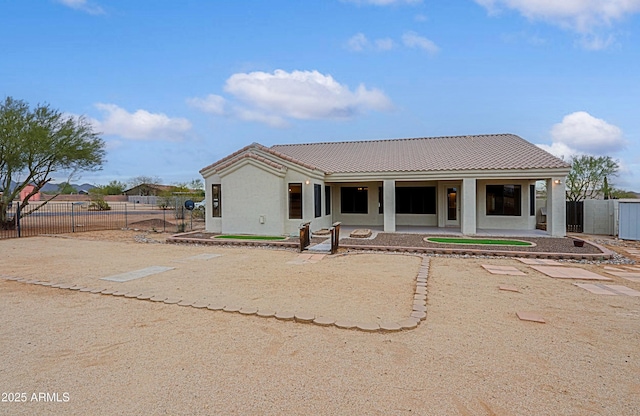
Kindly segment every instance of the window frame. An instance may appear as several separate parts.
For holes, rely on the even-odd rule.
[[[497,216],[518,217],[522,217],[522,186],[518,184],[493,184],[491,185],[486,185],[485,194],[486,199],[485,210],[487,216]],[[508,192],[508,188],[513,188],[512,192]],[[511,204],[509,203],[509,199],[513,200]],[[493,198],[489,198],[491,194]],[[508,195],[512,193],[513,196]],[[512,205],[511,209],[508,208]],[[501,188],[499,192],[497,190]]]
[[[396,197],[396,214],[429,215],[435,215],[437,212],[437,188],[434,186],[411,186],[407,187],[396,187],[395,191]]]
[[[322,188],[320,184],[314,184],[314,217],[317,218],[322,216]]]
[[[368,214],[369,207],[368,198],[368,187],[364,186],[349,186],[345,187],[341,187],[341,200],[340,202],[341,214]]]
[[[302,194],[303,190],[301,181],[300,183],[295,182],[288,184],[288,219],[303,219],[303,203]],[[294,206],[296,200],[299,201],[299,207]],[[297,193],[292,190],[293,186],[298,189]],[[292,199],[293,195],[298,195],[298,198]],[[293,215],[298,214],[298,217]]]
[[[221,201],[221,184],[212,184],[211,211],[213,218],[222,218]],[[215,205],[217,201],[217,206]]]

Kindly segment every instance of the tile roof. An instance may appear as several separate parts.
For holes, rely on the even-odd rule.
[[[496,134],[492,135],[458,136],[444,137],[345,142],[276,145],[269,148],[272,152],[290,157],[294,161],[299,161],[328,173],[391,172],[425,171],[491,170],[495,169],[506,170],[557,168],[570,168],[567,163],[514,134]]]
[[[319,170],[316,166],[310,164],[286,154],[283,154],[271,148],[266,147],[258,143],[252,143],[237,151],[200,170],[200,174],[210,169],[214,169],[217,171],[221,170],[231,165],[244,158],[250,158],[261,161],[270,165],[278,169],[282,169],[283,165],[260,156],[259,155],[260,151],[273,155],[282,160],[285,160],[307,168],[313,170]]]

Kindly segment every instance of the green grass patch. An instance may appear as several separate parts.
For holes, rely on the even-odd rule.
[[[277,240],[282,240],[286,239],[286,237],[278,236],[265,236],[245,235],[221,235],[214,237],[216,238],[225,239],[229,239],[252,240],[266,240],[270,241]]]
[[[518,240],[496,239],[461,238],[433,237],[428,237],[425,241],[436,243],[458,244],[475,245],[495,245],[518,246],[533,246],[533,243],[525,241]]]

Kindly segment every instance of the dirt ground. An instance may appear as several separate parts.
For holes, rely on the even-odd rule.
[[[0,401],[0,414],[20,415],[207,414],[432,415],[639,415],[640,400],[640,297],[595,295],[572,285],[570,281],[549,278],[513,259],[433,258],[428,283],[427,318],[417,329],[395,333],[367,333],[196,308],[37,286],[0,279],[0,313],[5,323],[0,326],[0,391],[4,398],[27,397],[25,402]],[[421,260],[408,255],[371,254],[330,256],[314,264],[287,264],[298,255],[291,251],[135,243],[136,232],[77,233],[74,238],[46,237],[0,240],[0,274],[51,281],[157,293],[161,295],[275,309],[302,310],[319,315],[378,322],[405,316],[411,311],[413,283]],[[171,266],[174,270],[123,283],[99,280],[103,277],[150,266]],[[511,265],[527,276],[495,276],[481,268],[481,264]],[[532,311],[545,317],[546,324],[519,321],[516,311]],[[640,291],[640,283],[611,276],[615,283]],[[602,264],[578,266],[605,275]],[[520,292],[499,291],[498,285],[515,285]],[[149,233],[143,238],[163,240],[163,234]],[[204,259],[203,254],[221,255]]]

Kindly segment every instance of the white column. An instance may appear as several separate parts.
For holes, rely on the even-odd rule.
[[[547,199],[546,203],[547,213],[547,233],[554,237],[564,237],[566,234],[566,204],[565,181],[566,178],[562,177],[547,178]]]
[[[395,180],[383,180],[383,200],[384,222],[384,232],[396,232],[396,217],[395,194]]]
[[[476,198],[477,194],[476,179],[472,178],[465,178],[462,182],[460,203],[461,205],[461,231],[463,235],[476,235]]]

